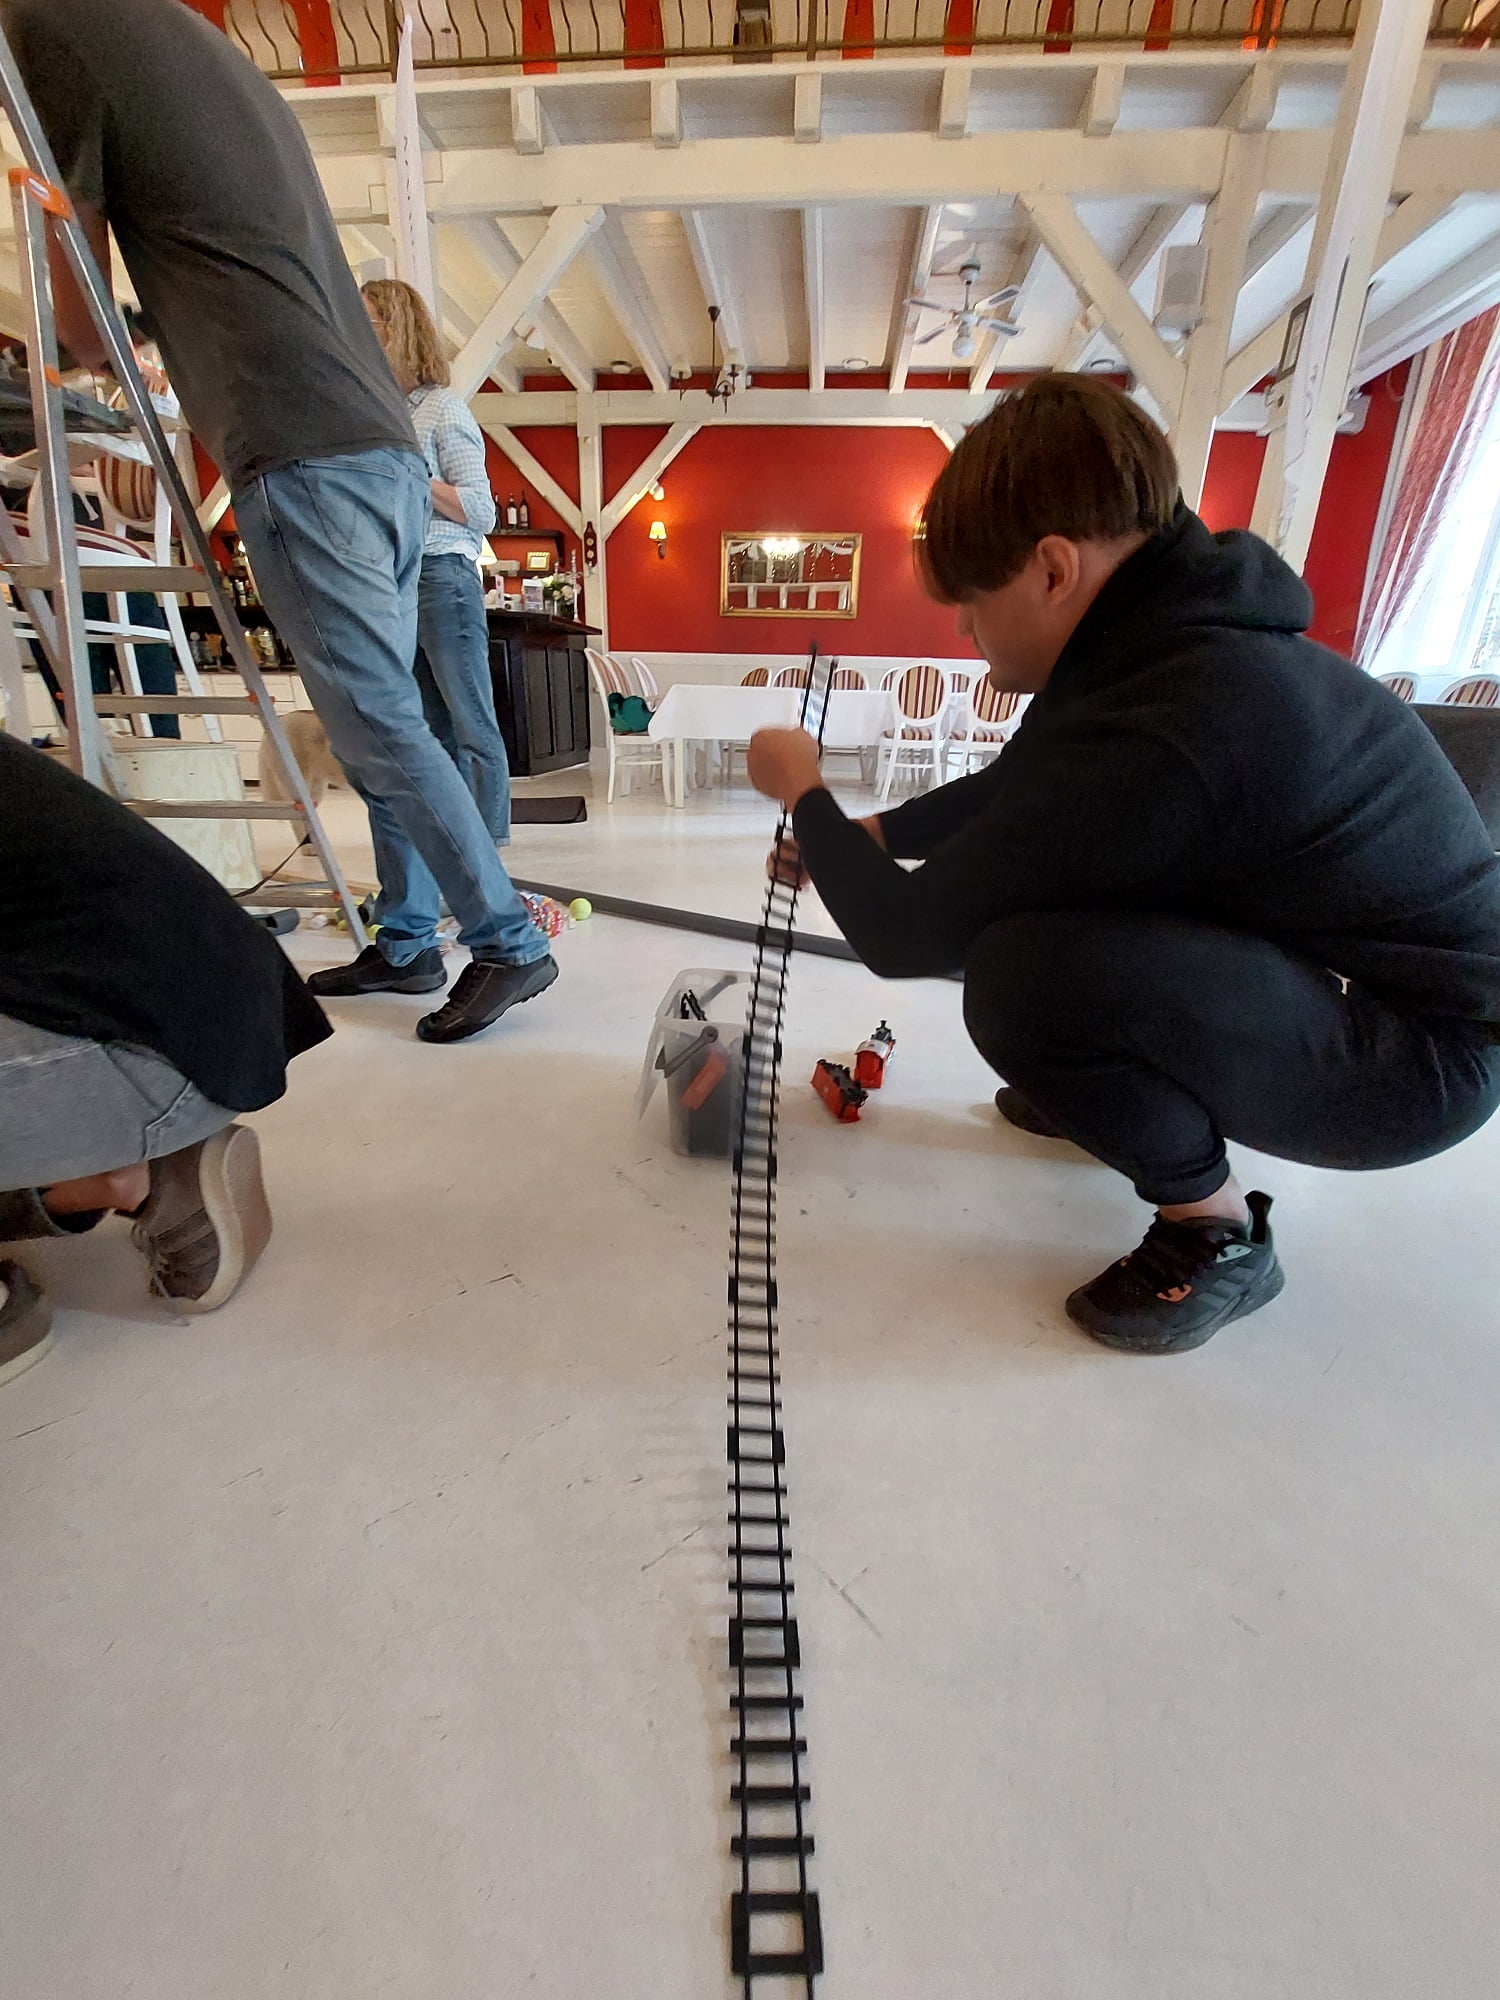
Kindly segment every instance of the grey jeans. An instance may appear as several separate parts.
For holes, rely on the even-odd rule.
[[[0,1190],[24,1191],[111,1171],[183,1150],[232,1122],[235,1114],[207,1098],[160,1055],[133,1045],[100,1043],[64,1036],[0,1015]],[[10,1212],[0,1191],[0,1226]]]

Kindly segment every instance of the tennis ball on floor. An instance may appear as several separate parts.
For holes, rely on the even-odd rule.
[[[569,913],[574,920],[582,921],[590,917],[593,913],[593,905],[587,898],[577,897],[570,902]]]

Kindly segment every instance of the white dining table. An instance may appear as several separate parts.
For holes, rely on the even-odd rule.
[[[694,742],[747,743],[757,731],[767,728],[798,726],[804,690],[787,687],[678,683],[666,690],[652,718],[648,734],[664,745],[664,786],[669,804],[679,809],[685,806],[687,745]],[[826,750],[859,750],[878,746],[893,717],[892,703],[888,692],[838,688],[830,692],[823,739]]]

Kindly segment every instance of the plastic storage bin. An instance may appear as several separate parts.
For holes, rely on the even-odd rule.
[[[732,1151],[743,1082],[743,1055],[748,975],[721,969],[691,969],[677,975],[657,1011],[645,1059],[637,1101],[638,1113],[643,1114],[661,1077],[666,1080],[672,1150],[686,1156],[728,1158]]]

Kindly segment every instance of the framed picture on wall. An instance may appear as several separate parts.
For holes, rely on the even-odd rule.
[[[726,616],[852,618],[857,614],[861,544],[861,535],[785,531],[727,532],[721,538],[721,614]]]

